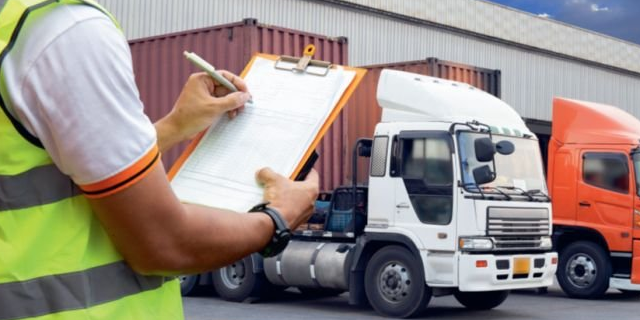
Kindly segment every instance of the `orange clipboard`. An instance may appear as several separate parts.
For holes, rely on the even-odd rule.
[[[327,71],[331,68],[338,68],[338,66],[325,62],[311,59],[316,48],[309,44],[304,51],[305,55],[300,58],[296,58],[288,56],[281,56],[259,53],[255,54],[250,61],[245,67],[240,76],[243,79],[248,73],[257,57],[268,59],[274,61],[276,69],[282,69],[282,72],[304,72],[308,66],[326,67]],[[294,179],[302,169],[306,162],[312,154],[321,140],[361,81],[365,75],[367,71],[366,69],[356,68],[345,66],[339,66],[347,70],[354,71],[355,75],[352,81],[343,94],[318,132],[291,176],[290,179]],[[206,129],[195,137],[172,166],[168,173],[169,180],[173,179],[196,148],[204,135],[208,129]],[[292,62],[297,63],[292,69],[277,68],[279,61]],[[307,76],[324,76],[321,74],[311,74]]]

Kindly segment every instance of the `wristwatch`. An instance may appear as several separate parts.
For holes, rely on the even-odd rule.
[[[263,213],[268,215],[272,220],[274,222],[275,230],[270,242],[266,247],[259,252],[265,258],[276,256],[284,250],[291,239],[292,235],[287,223],[278,211],[268,206],[270,202],[265,202],[257,205],[250,209],[249,212],[256,213]]]

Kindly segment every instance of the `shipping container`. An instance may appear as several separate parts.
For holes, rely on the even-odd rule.
[[[255,19],[245,19],[241,22],[135,40],[130,42],[134,71],[141,98],[145,106],[145,111],[152,121],[160,119],[170,111],[190,73],[199,71],[184,58],[183,51],[193,51],[219,69],[226,69],[238,75],[256,52],[280,55],[301,56],[304,48],[308,43],[316,46],[314,58],[338,64],[347,64],[347,40],[341,37],[334,38],[261,24]],[[329,130],[317,148],[320,158],[315,167],[321,175],[321,189],[330,190],[341,183],[345,174],[343,162],[345,158],[344,133],[345,122],[341,114]],[[162,154],[165,167],[169,168],[186,147],[186,142]]]
[[[354,93],[343,111],[346,131],[345,146],[350,151],[357,139],[363,137],[372,137],[376,125],[381,119],[381,109],[376,100],[378,80],[383,69],[391,69],[398,70],[467,83],[500,98],[501,76],[500,70],[487,69],[433,58],[423,60],[364,66],[368,71],[361,83]],[[366,182],[367,165],[366,160],[360,159],[359,166],[358,181],[362,183]],[[351,161],[342,161],[345,165],[345,182],[350,181],[351,177]]]

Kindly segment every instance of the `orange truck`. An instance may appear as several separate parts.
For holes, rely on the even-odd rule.
[[[553,244],[559,255],[557,279],[565,293],[576,298],[600,298],[610,288],[618,289],[624,293],[640,295],[640,121],[631,115],[615,107],[589,102],[556,98],[553,104],[553,123],[548,154],[548,184],[553,202]]]

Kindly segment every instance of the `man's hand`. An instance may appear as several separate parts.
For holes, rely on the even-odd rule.
[[[191,75],[182,90],[171,112],[155,124],[158,137],[158,145],[161,152],[166,151],[174,145],[183,141],[194,138],[197,134],[216,122],[226,112],[232,119],[243,109],[244,105],[250,98],[245,82],[240,78],[226,71],[217,71],[237,87],[239,92],[232,93],[205,73],[196,73]]]
[[[294,182],[268,168],[264,168],[257,172],[256,178],[260,183],[264,185],[264,200],[270,202],[269,206],[279,211],[287,221],[291,230],[296,229],[299,225],[308,221],[313,212],[314,204],[319,192],[319,178],[318,174],[315,170],[311,170],[304,181],[300,182]]]

